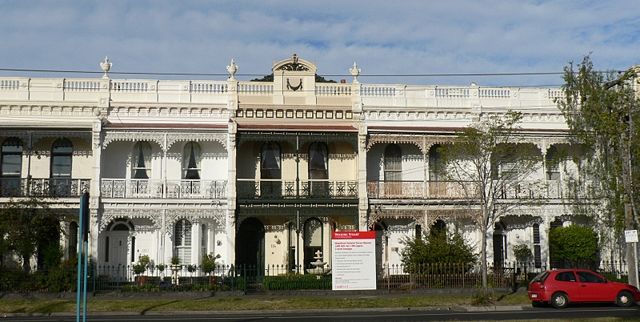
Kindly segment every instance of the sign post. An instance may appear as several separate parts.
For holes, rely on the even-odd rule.
[[[633,264],[629,272],[629,281],[633,286],[638,287],[638,263],[637,252],[638,234],[638,230],[625,230],[625,241],[627,244],[631,244],[632,250],[632,254]]]
[[[76,321],[80,322],[82,316],[82,321],[86,322],[87,298],[87,274],[88,252],[88,241],[89,215],[89,210],[88,206],[89,200],[89,192],[84,192],[80,199],[79,222],[77,243],[78,241],[77,266],[77,286],[76,291],[77,295],[76,312]]]
[[[351,231],[349,232],[332,232],[332,290],[375,290],[377,281],[376,276],[376,256],[375,243],[376,231]]]

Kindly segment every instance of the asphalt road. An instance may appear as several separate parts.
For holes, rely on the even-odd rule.
[[[640,307],[624,308],[603,306],[599,307],[575,307],[562,310],[558,310],[551,308],[537,308],[515,310],[469,311],[429,310],[374,310],[376,309],[346,311],[342,310],[331,310],[311,312],[307,311],[275,312],[238,312],[226,313],[204,312],[182,313],[156,313],[148,315],[103,314],[88,316],[87,321],[155,321],[159,322],[224,321],[299,321],[309,322],[316,321],[330,322],[351,321],[445,321],[449,320],[462,321],[482,321],[544,319],[552,320],[563,319],[581,319],[605,317],[615,317],[629,319],[640,320]],[[14,322],[23,321],[75,321],[75,316],[68,315],[66,316],[16,317],[0,317],[0,321],[10,321]]]

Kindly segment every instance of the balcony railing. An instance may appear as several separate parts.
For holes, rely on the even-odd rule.
[[[387,199],[464,199],[473,198],[475,182],[431,181],[368,181],[367,187],[368,198]],[[499,193],[498,199],[564,199],[594,197],[592,182],[583,182],[579,184],[575,181],[545,180],[541,181],[522,181],[505,185]]]
[[[237,184],[238,198],[242,200],[269,200],[292,199],[354,199],[358,198],[357,181],[341,181],[319,180],[300,180],[297,185],[295,180],[265,179],[258,180],[250,179],[237,179]]]
[[[177,199],[217,199],[226,198],[227,192],[226,181],[222,180],[161,180],[139,179],[101,179],[101,196],[105,198],[154,198]]]
[[[50,197],[54,198],[79,197],[85,191],[89,191],[91,179],[52,178],[0,178],[0,197]]]

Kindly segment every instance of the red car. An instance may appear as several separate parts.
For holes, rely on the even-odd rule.
[[[539,274],[529,283],[528,290],[528,295],[534,307],[550,304],[556,308],[565,308],[569,303],[586,302],[611,302],[621,306],[629,306],[633,305],[640,300],[640,293],[637,287],[624,283],[608,281],[602,276],[590,270],[576,269],[560,269],[546,271]]]

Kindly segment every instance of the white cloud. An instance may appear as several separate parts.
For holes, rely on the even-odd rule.
[[[640,62],[640,17],[637,13],[635,0],[621,1],[581,1],[565,2],[488,0],[484,1],[336,1],[203,1],[177,2],[168,1],[116,1],[94,2],[0,1],[0,32],[3,36],[3,48],[0,52],[0,67],[79,69],[99,71],[97,63],[106,54],[112,58],[115,71],[222,73],[232,56],[239,63],[241,73],[269,74],[272,62],[288,57],[294,52],[316,63],[323,74],[347,74],[346,69],[356,60],[366,74],[396,74],[560,71],[569,60],[577,61],[590,52],[598,69],[623,69]],[[504,77],[458,77],[442,78],[370,77],[363,80],[372,82],[443,83],[465,84],[474,81],[482,84],[539,84],[560,83],[558,76],[520,78]]]

